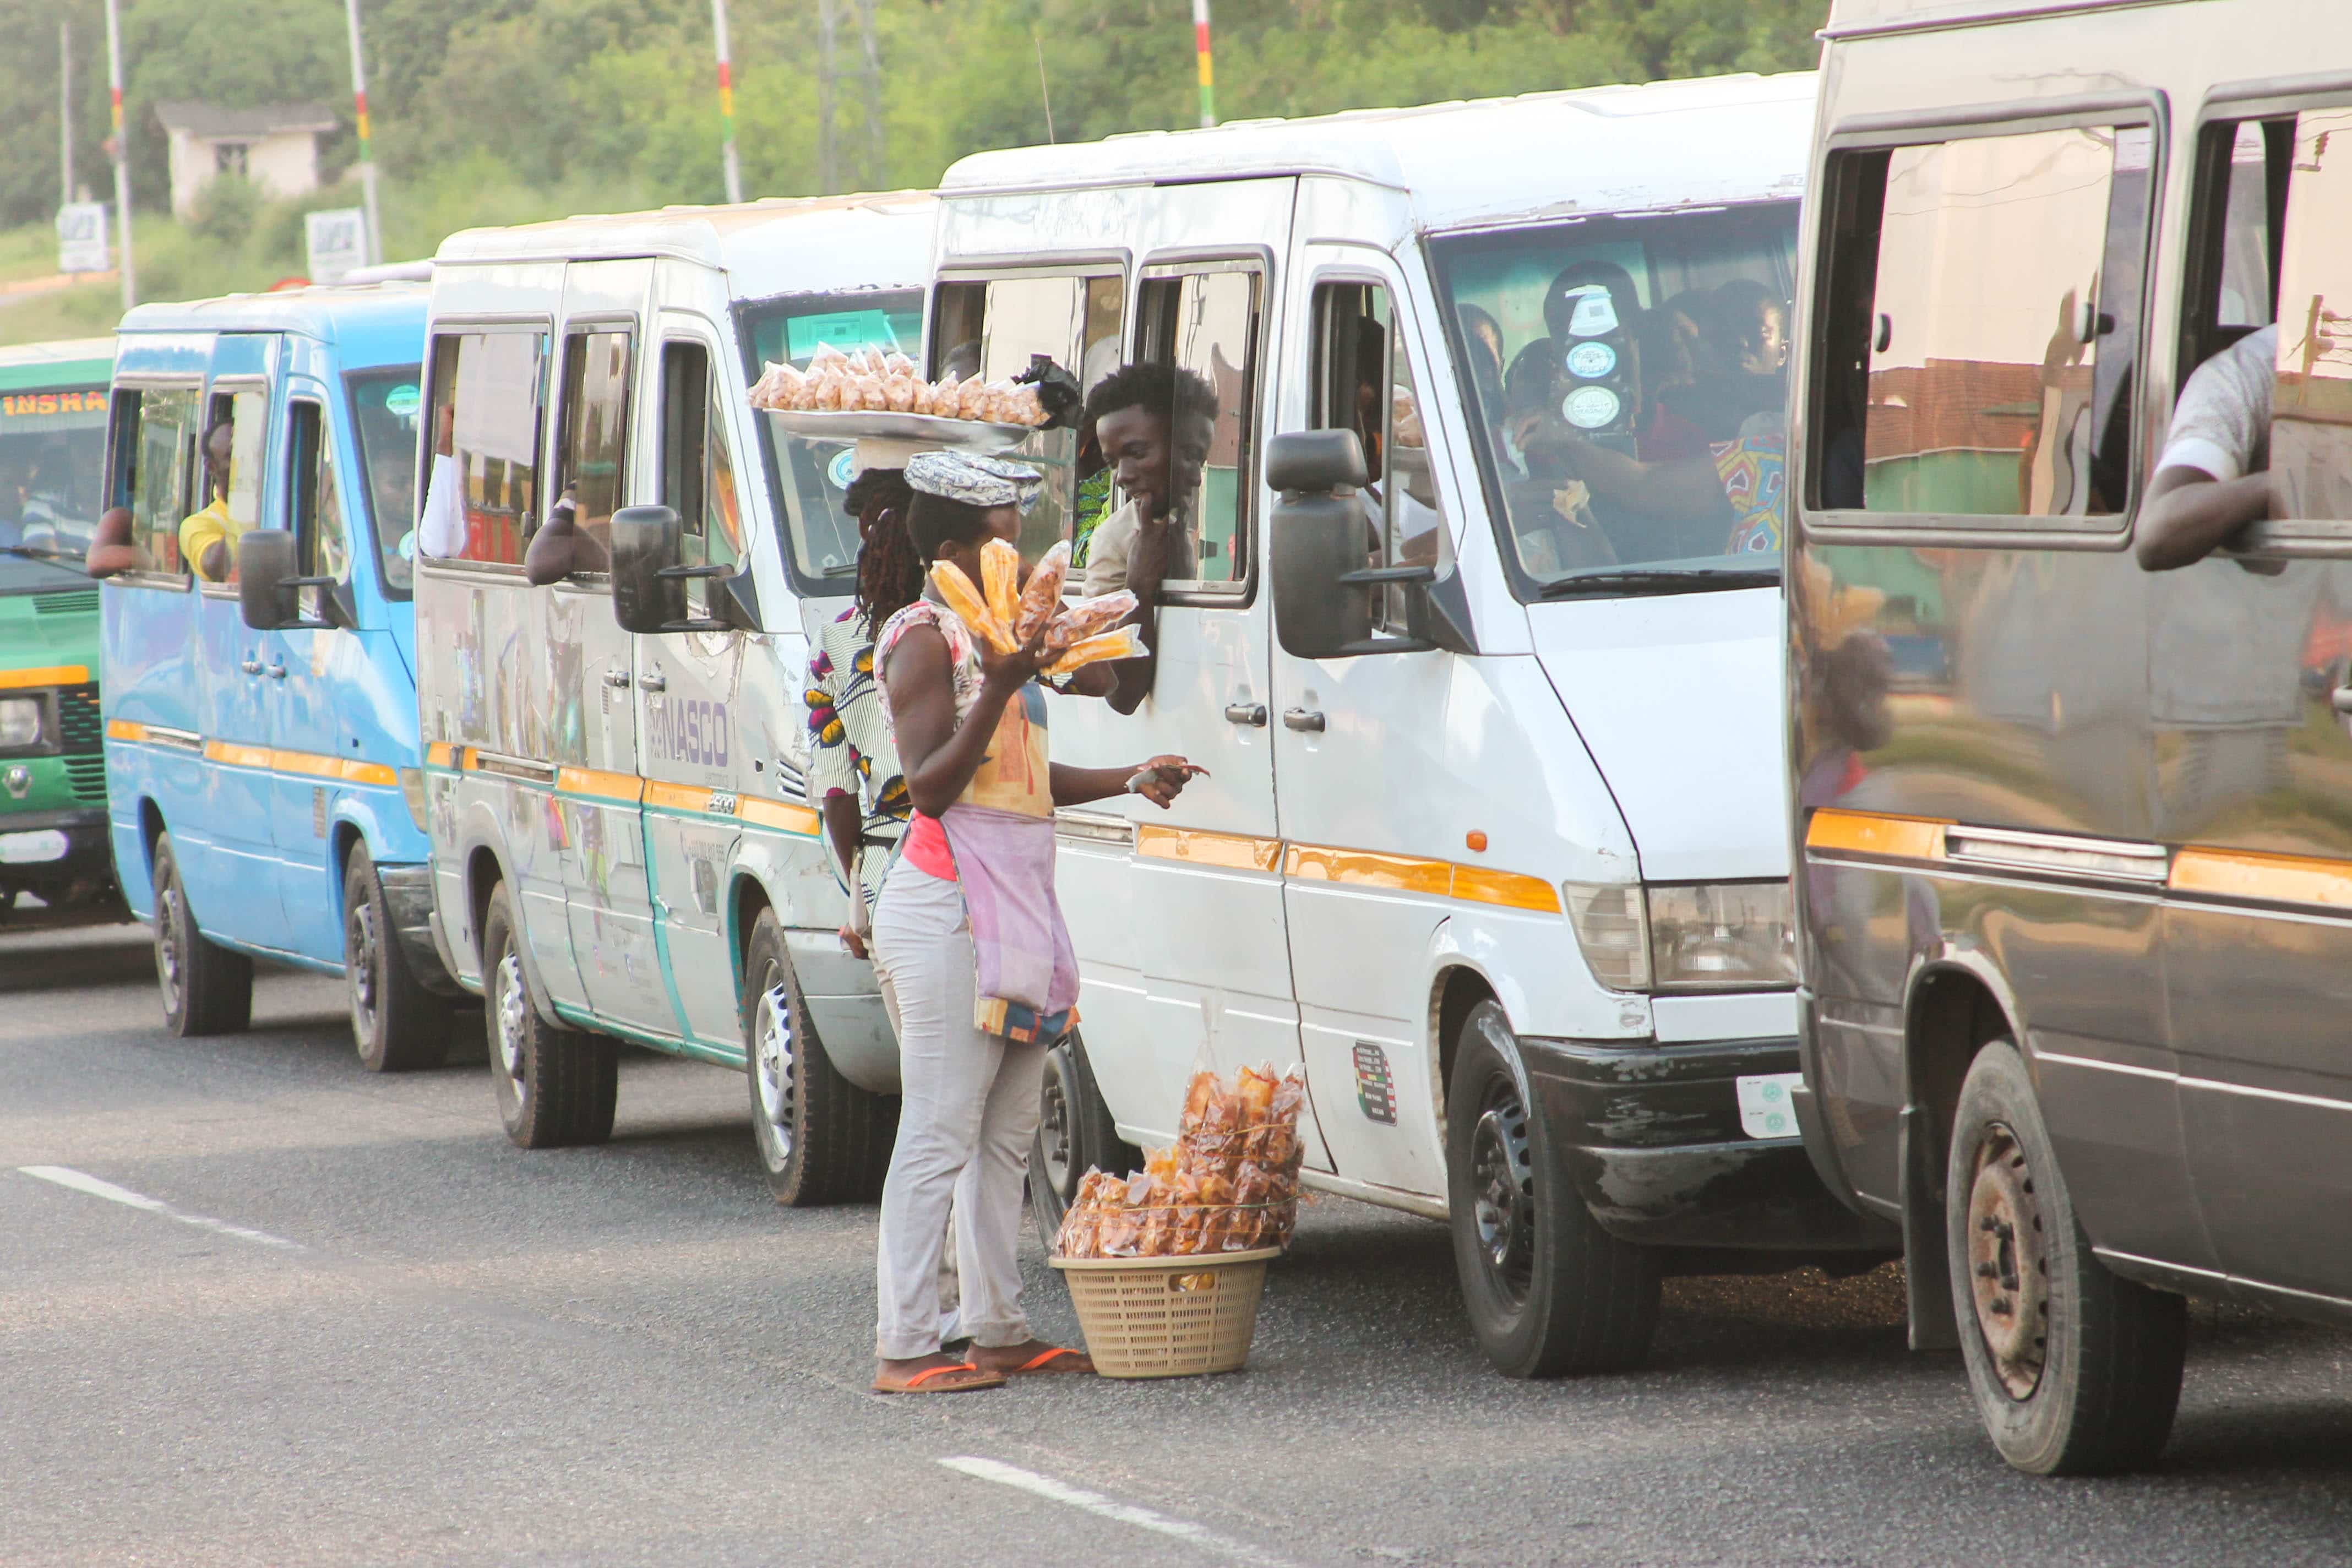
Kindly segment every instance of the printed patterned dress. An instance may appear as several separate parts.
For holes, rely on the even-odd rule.
[[[855,605],[824,626],[810,660],[806,692],[811,760],[806,779],[807,799],[817,806],[836,795],[859,800],[866,837],[896,841],[907,824],[911,807],[874,674],[875,644],[866,637]],[[877,894],[890,858],[884,852],[868,852],[860,863],[869,901]],[[825,861],[839,879],[838,860],[829,853]]]

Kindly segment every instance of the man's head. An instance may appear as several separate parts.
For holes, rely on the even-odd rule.
[[[1750,279],[1731,279],[1716,289],[1716,313],[1722,326],[1727,353],[1742,373],[1752,374],[1776,374],[1786,366],[1789,351],[1789,303],[1765,286]]]
[[[224,416],[210,426],[205,435],[204,445],[205,489],[202,500],[205,504],[227,495],[231,482],[234,443],[234,421]]]
[[[1114,468],[1117,483],[1146,519],[1160,520],[1191,502],[1198,489],[1214,436],[1219,407],[1215,391],[1204,378],[1189,370],[1162,363],[1141,363],[1124,366],[1097,384],[1087,400],[1084,418],[1093,426],[1104,459]]]
[[[371,491],[377,513],[376,527],[385,537],[396,539],[415,524],[415,473],[404,453],[380,453],[370,462]]]

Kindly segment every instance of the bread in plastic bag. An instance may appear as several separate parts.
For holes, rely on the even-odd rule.
[[[1067,541],[1059,541],[1050,547],[1031,572],[1027,584],[1021,588],[1013,613],[1007,618],[1017,645],[1024,646],[1060,610],[1060,595],[1068,573],[1071,547]]]
[[[1008,630],[991,612],[980,593],[961,569],[946,561],[937,561],[930,567],[929,578],[945,603],[975,634],[983,637],[1000,652],[1011,652],[1014,647]]]
[[[1131,625],[1076,640],[1044,671],[1055,677],[1066,676],[1096,662],[1137,658],[1146,653],[1139,628]]]
[[[1018,584],[1021,563],[1019,550],[1003,539],[991,538],[981,547],[982,590],[989,613],[1010,633],[1020,605]],[[1014,634],[1012,647],[1023,647],[1023,640]]]

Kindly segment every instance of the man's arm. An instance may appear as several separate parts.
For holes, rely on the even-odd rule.
[[[2139,519],[2136,552],[2139,564],[2147,572],[2168,571],[2194,563],[2230,543],[2250,525],[2269,516],[2269,479],[2266,472],[2257,472],[2224,481],[2193,466],[2174,465],[2161,468],[2151,482]]]
[[[1137,595],[1138,606],[1129,621],[1139,627],[1145,652],[1141,657],[1116,662],[1116,685],[1107,699],[1112,708],[1122,715],[1133,714],[1151,690],[1156,673],[1157,615],[1160,589],[1178,524],[1171,519],[1140,520],[1128,558],[1126,586]]]

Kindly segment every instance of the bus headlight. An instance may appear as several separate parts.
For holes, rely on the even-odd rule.
[[[412,819],[419,831],[429,834],[430,830],[425,775],[421,769],[403,767],[397,770],[404,801]]]
[[[14,749],[38,744],[42,736],[42,716],[43,705],[39,700],[31,698],[0,699],[0,748]]]
[[[1650,887],[1647,899],[1654,984],[1662,992],[1793,986],[1797,978],[1791,886],[1784,881]]]
[[[1643,993],[1779,988],[1796,984],[1792,897],[1789,882],[1776,881],[1662,886],[1567,884],[1562,888],[1571,927],[1593,979],[1612,990]]]

